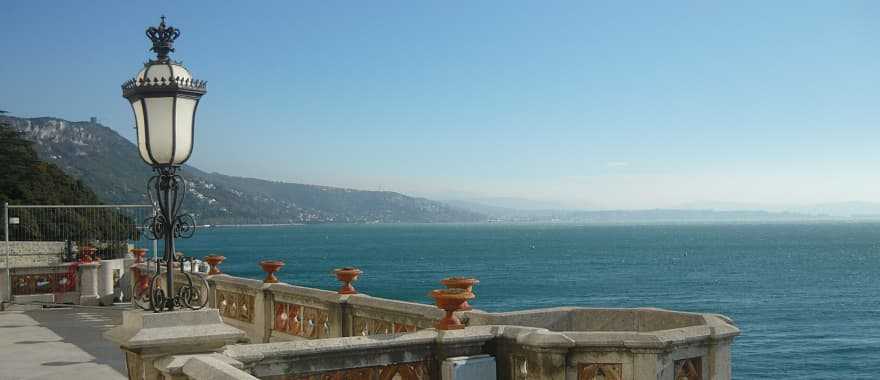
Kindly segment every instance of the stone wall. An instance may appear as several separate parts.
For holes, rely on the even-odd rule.
[[[96,261],[89,263],[78,262],[60,263],[52,265],[37,265],[12,267],[8,277],[5,269],[0,269],[0,308],[4,307],[1,302],[30,303],[35,302],[92,305],[113,305],[115,286],[118,280],[126,271],[126,259],[120,259]]]
[[[252,344],[229,347],[221,356],[230,359],[241,378],[258,378],[276,380],[305,380],[333,378],[399,378],[405,380],[439,380],[439,364],[448,358],[457,356],[488,355],[495,358],[498,380],[596,380],[671,380],[676,379],[727,380],[731,378],[730,347],[740,330],[727,318],[718,314],[689,313],[650,308],[610,309],[567,307],[500,313],[476,311],[458,312],[468,327],[462,330],[438,331],[432,327],[444,314],[434,306],[386,299],[360,294],[346,295],[331,291],[278,283],[269,284],[233,276],[192,273],[208,300],[208,306],[216,309],[225,324],[242,330]],[[178,286],[188,281],[179,272],[176,279]],[[140,265],[138,271],[148,272],[146,265]]]
[[[65,242],[23,241],[14,241],[6,242],[0,241],[0,268],[5,268],[6,262],[5,256],[8,249],[11,268],[30,267],[54,266],[61,263],[61,258],[65,250]]]

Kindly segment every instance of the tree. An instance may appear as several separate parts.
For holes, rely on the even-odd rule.
[[[40,160],[31,142],[22,137],[20,133],[7,124],[0,123],[0,202],[8,202],[13,204],[52,205],[95,205],[100,203],[97,195],[80,181],[68,175],[55,165]],[[100,240],[121,242],[130,239],[137,239],[138,232],[131,217],[112,209],[89,209],[71,208],[29,209],[10,209],[10,217],[17,217],[21,220],[14,230],[16,240],[74,240],[83,242],[93,240]]]

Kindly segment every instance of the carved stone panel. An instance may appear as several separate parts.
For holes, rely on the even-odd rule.
[[[216,294],[217,307],[224,318],[229,318],[244,322],[253,323],[255,297],[252,295],[217,289]]]
[[[394,332],[397,333],[407,333],[414,332],[418,330],[417,326],[410,324],[398,323],[394,323]]]
[[[293,335],[311,339],[316,339],[330,337],[330,326],[329,315],[327,310],[306,306],[281,302],[274,302],[274,318],[273,329],[282,332]]]
[[[515,380],[526,380],[528,377],[528,371],[529,371],[527,359],[525,357],[517,355],[513,355],[511,359],[511,378]]]
[[[346,369],[309,374],[295,374],[265,377],[266,379],[273,380],[432,380],[428,368],[429,367],[427,361],[421,361],[410,363],[399,363],[382,366]]]
[[[76,290],[76,272],[70,273],[40,273],[14,274],[11,276],[12,290],[12,295],[25,295],[55,293],[62,293]]]
[[[694,358],[682,359],[674,362],[675,371],[674,380],[702,380],[702,368],[701,357],[696,357]]]
[[[398,322],[393,322],[384,320],[355,316],[352,320],[353,335],[358,336],[378,335],[385,334],[416,332],[418,329],[417,325]]]
[[[622,363],[583,363],[578,365],[578,380],[623,380]]]

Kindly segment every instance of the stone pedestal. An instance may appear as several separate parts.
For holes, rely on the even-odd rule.
[[[575,342],[563,334],[542,329],[516,337],[518,343],[523,345],[524,361],[518,369],[523,379],[561,380],[566,380],[566,357],[569,349],[575,346]]]
[[[102,261],[98,270],[98,294],[101,305],[107,306],[113,304],[114,293],[113,272],[113,264],[109,261]]]
[[[6,303],[12,301],[11,292],[8,288],[9,282],[6,276],[6,269],[1,267],[0,268],[0,311],[3,311]]]
[[[126,355],[129,379],[159,380],[165,377],[156,366],[157,361],[170,355],[204,353],[208,353],[220,350],[225,345],[238,342],[245,338],[245,332],[223,323],[217,309],[204,309],[196,311],[187,310],[159,313],[147,312],[136,310],[123,312],[123,324],[104,333],[105,338],[119,344]]]
[[[101,264],[98,262],[92,262],[90,263],[84,263],[80,264],[78,270],[80,285],[80,296],[79,305],[89,305],[94,306],[99,305],[98,280],[98,269]]]

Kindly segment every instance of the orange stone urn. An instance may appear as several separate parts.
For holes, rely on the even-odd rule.
[[[466,289],[454,288],[450,289],[440,289],[432,291],[430,296],[434,298],[438,307],[446,311],[446,315],[433,326],[439,330],[451,330],[462,329],[466,326],[453,314],[457,311],[461,311],[462,304],[471,299],[475,298],[475,295]]]
[[[357,280],[362,271],[356,268],[352,267],[345,267],[343,268],[339,268],[334,270],[334,274],[339,281],[343,283],[343,286],[338,290],[338,294],[358,294],[357,290],[353,287],[352,283]]]
[[[283,266],[286,264],[282,261],[278,260],[264,260],[260,262],[260,265],[267,274],[266,278],[264,279],[263,283],[277,283],[279,282],[277,278],[274,274],[276,272]]]
[[[135,257],[135,264],[143,263],[144,261],[144,257],[145,257],[148,250],[144,248],[133,248],[131,251],[132,253]]]
[[[132,265],[131,269],[135,279],[136,284],[135,291],[135,297],[140,297],[149,287],[149,277],[146,275],[141,273],[140,268],[133,266]]]
[[[95,247],[91,246],[84,246],[80,249],[81,253],[81,261],[85,263],[89,263],[94,261],[95,259],[95,255],[97,250]]]
[[[481,282],[475,278],[453,276],[455,277],[448,277],[442,280],[441,279],[441,284],[445,286],[450,289],[464,289],[469,292],[473,293],[473,286]],[[471,310],[472,308],[466,300],[462,305],[462,310]]]
[[[210,268],[208,275],[217,275],[222,273],[218,268],[219,264],[225,260],[225,257],[220,255],[210,255],[204,257],[204,261],[208,263]]]

